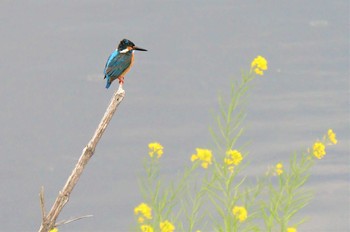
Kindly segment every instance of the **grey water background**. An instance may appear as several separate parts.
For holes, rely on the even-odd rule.
[[[349,2],[345,0],[327,1],[314,0],[304,1],[68,1],[11,1],[1,0],[0,5],[0,75],[1,79],[0,92],[0,171],[1,175],[0,202],[0,231],[37,231],[41,220],[38,194],[41,186],[45,187],[46,207],[49,209],[73,168],[83,149],[93,134],[117,86],[114,82],[111,88],[106,91],[102,73],[107,57],[124,37],[150,51],[136,53],[135,65],[126,77],[126,96],[97,147],[95,154],[84,172],[59,220],[92,213],[94,217],[60,227],[60,231],[128,231],[134,220],[133,209],[142,201],[138,188],[137,176],[142,175],[142,161],[147,155],[147,143],[159,141],[165,149],[162,159],[163,172],[167,179],[173,178],[185,166],[196,147],[210,147],[212,143],[207,129],[213,122],[212,111],[217,111],[217,93],[228,93],[230,81],[239,79],[241,70],[247,70],[254,56],[263,55],[268,59],[269,69],[264,76],[256,79],[250,93],[247,107],[246,132],[240,142],[250,142],[248,160],[251,164],[243,174],[250,176],[263,175],[268,167],[282,161],[286,166],[293,151],[303,151],[332,127],[337,134],[339,144],[327,148],[327,155],[314,166],[307,188],[313,189],[315,197],[299,216],[309,216],[309,221],[299,227],[297,231],[349,231],[349,188]]]

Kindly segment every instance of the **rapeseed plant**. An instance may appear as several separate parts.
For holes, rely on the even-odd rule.
[[[184,172],[174,181],[163,181],[159,176],[160,162],[164,148],[159,142],[153,142],[149,144],[149,157],[145,158],[144,167],[146,174],[140,178],[140,187],[144,202],[137,206],[134,210],[138,222],[137,230],[144,232],[172,232],[176,230],[181,231],[215,231],[222,232],[269,231],[297,232],[297,227],[307,219],[295,220],[294,216],[309,203],[314,195],[303,188],[310,175],[310,170],[316,160],[322,159],[326,154],[325,148],[329,145],[337,144],[336,134],[330,128],[322,140],[317,140],[313,146],[300,154],[295,153],[291,158],[289,164],[278,162],[270,169],[265,176],[259,177],[254,185],[247,183],[246,178],[242,173],[248,164],[247,157],[246,144],[238,146],[237,142],[244,132],[243,122],[245,118],[244,104],[246,100],[247,92],[256,76],[263,75],[268,68],[267,60],[261,56],[257,56],[251,63],[249,72],[243,72],[241,81],[232,83],[229,100],[225,101],[223,97],[219,95],[219,104],[220,110],[215,119],[216,125],[209,129],[215,146],[211,148],[196,148],[196,152],[190,156],[191,166],[185,168]]]

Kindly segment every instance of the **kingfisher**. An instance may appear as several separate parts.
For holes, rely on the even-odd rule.
[[[134,43],[127,39],[123,39],[119,44],[117,49],[113,52],[112,52],[107,61],[105,66],[104,73],[104,79],[108,79],[107,80],[106,88],[108,89],[113,81],[116,79],[120,80],[119,81],[119,88],[123,89],[121,88],[124,83],[124,75],[129,71],[133,64],[134,60],[134,52],[135,50],[142,51],[146,51],[148,50],[135,46],[135,44]]]

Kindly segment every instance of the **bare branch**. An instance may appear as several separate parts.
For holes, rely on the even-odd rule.
[[[93,215],[84,215],[86,216],[82,216],[67,220],[64,220],[59,222],[55,224],[55,228],[56,227],[66,224],[79,220],[84,218],[93,217]]]
[[[46,216],[45,204],[44,195],[44,188],[42,185],[41,190],[39,195],[40,199],[40,202],[42,217],[43,222]]]
[[[125,95],[125,91],[120,87],[114,94],[108,107],[102,119],[93,136],[87,145],[83,150],[81,155],[76,165],[63,188],[59,193],[49,213],[45,217],[42,222],[40,227],[39,232],[47,232],[54,227],[58,216],[65,205],[69,201],[69,197],[73,189],[77,183],[85,167],[90,159],[93,155],[97,144],[102,136],[112,117],[118,106],[123,99]]]

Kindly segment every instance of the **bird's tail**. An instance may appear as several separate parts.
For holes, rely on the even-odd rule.
[[[110,87],[111,83],[108,79],[106,86],[107,89]]]
[[[104,79],[107,79],[106,88],[108,89],[110,87],[111,83],[110,77],[106,75],[105,74]]]

